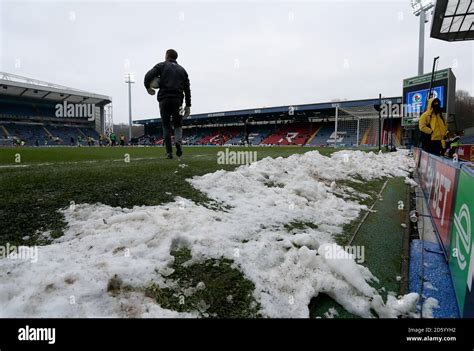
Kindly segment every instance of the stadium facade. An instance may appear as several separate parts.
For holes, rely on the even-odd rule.
[[[96,139],[109,128],[112,121],[112,98],[110,97],[37,80],[7,73],[0,72],[0,145],[11,145],[17,142],[28,145],[65,145],[83,143],[89,138]]]

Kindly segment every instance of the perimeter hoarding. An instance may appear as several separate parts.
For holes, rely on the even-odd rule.
[[[451,213],[454,203],[455,194],[457,187],[457,178],[459,171],[459,164],[455,165],[450,161],[446,161],[439,157],[433,158],[435,163],[434,168],[434,180],[432,185],[431,194],[429,201],[430,212],[433,218],[437,230],[448,257],[449,256],[450,238],[450,232],[452,221]]]
[[[450,233],[452,222],[452,218],[451,214],[453,206],[455,194],[457,187],[457,177],[460,169],[460,165],[429,154],[425,152],[421,152],[419,170],[422,189],[428,201],[429,209],[431,215],[439,238],[443,245],[446,257],[449,257]]]
[[[415,163],[415,168],[418,168],[420,163],[421,151],[421,149],[419,148],[415,148],[414,147],[413,152]]]
[[[419,169],[421,184],[423,190],[426,196],[429,196],[431,191],[434,174],[434,166],[435,162],[433,158],[426,152],[422,151],[420,158]]]
[[[419,159],[418,169],[420,185],[427,200],[434,227],[440,241],[448,259],[450,270],[460,315],[464,318],[474,318],[474,226],[472,222],[474,218],[474,163],[456,162],[429,154],[418,148],[414,148],[415,161]]]
[[[473,289],[474,259],[474,225],[471,223],[474,218],[474,171],[468,169],[464,166],[460,172],[455,204],[450,253],[450,260],[449,264],[452,276],[453,284],[455,289],[459,310],[462,317],[474,317],[474,293]]]

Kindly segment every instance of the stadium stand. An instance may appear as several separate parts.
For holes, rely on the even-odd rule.
[[[105,106],[111,103],[111,97],[95,94],[11,74],[0,71],[0,145],[6,146],[11,145],[43,146],[70,145],[73,137],[75,146],[78,139],[82,145],[87,144],[87,138],[90,137],[97,141],[100,133],[105,133]],[[92,115],[76,114],[58,114],[59,106],[72,106],[75,112],[78,106],[92,111]]]
[[[322,121],[318,123],[289,123],[281,125],[268,124],[248,126],[249,132],[249,145],[255,145],[276,146],[283,145],[328,147],[334,146],[335,126],[334,121]],[[188,145],[224,145],[231,146],[243,145],[245,141],[245,126],[237,127],[233,126],[227,127],[201,127],[187,128],[183,130],[183,144]],[[339,124],[337,144],[339,147],[376,146],[378,141],[377,133],[373,133],[371,124],[360,123],[359,132],[359,143],[357,143],[357,121],[346,121]],[[139,138],[138,145],[163,145],[162,130],[155,129],[155,135],[145,135]],[[399,119],[393,126],[395,147],[400,145],[401,127]],[[390,126],[386,122],[383,127],[382,144],[386,145],[389,141]]]
[[[474,144],[474,135],[470,135],[472,136],[466,136],[462,138],[461,139],[461,143],[464,144]]]
[[[183,121],[183,141],[189,145],[240,145],[244,143],[247,132],[250,145],[286,145],[333,146],[334,142],[335,121],[336,109],[339,108],[338,133],[338,146],[352,147],[364,145],[377,145],[378,139],[378,118],[374,119],[374,106],[379,103],[378,98],[359,100],[321,103],[301,105],[273,107],[197,114],[191,116]],[[144,125],[144,133],[150,138],[161,138],[161,118],[134,121],[135,124]],[[384,98],[384,102],[394,105],[402,103],[402,97]],[[383,130],[388,133],[382,117]],[[399,136],[399,128],[394,134]]]
[[[224,145],[241,145],[243,142],[244,137],[244,133],[242,132],[239,133],[235,135],[231,138],[226,141]]]
[[[267,125],[257,125],[255,126],[250,126],[249,129],[249,144],[252,145],[260,145],[264,139],[265,139],[274,131],[274,127]],[[242,142],[243,142],[245,138],[244,131],[242,131],[243,137]]]
[[[312,127],[310,123],[297,123],[293,124],[288,124],[284,125],[278,129],[276,133],[272,134],[263,140],[260,144],[267,145],[304,145],[311,136],[312,132]]]
[[[323,147],[329,146],[328,140],[333,132],[334,132],[334,123],[332,122],[326,122],[322,124],[322,125],[319,129],[316,135],[309,141],[308,145],[312,146],[316,146]]]
[[[3,123],[3,128],[7,133],[11,140],[18,138],[22,140],[27,144],[31,145],[35,145],[36,140],[40,141],[49,140],[49,136],[41,124]]]
[[[284,145],[330,147],[334,145],[334,130],[335,126],[334,122],[322,122],[318,123],[308,123],[290,124],[275,128],[275,125],[266,125],[252,126],[249,135],[249,143],[252,145],[263,145],[272,146]],[[240,130],[236,127],[204,128],[188,128],[183,131],[183,143],[187,145],[243,145],[245,138],[245,133],[243,125]],[[357,143],[357,134],[354,126],[350,123],[341,124],[338,133],[337,145],[343,147],[370,146],[376,146],[378,141],[376,134],[372,135],[372,127],[364,124],[360,126],[359,134],[359,143]],[[162,134],[157,132],[155,135],[145,135],[139,138],[139,145],[163,145]],[[401,129],[400,124],[394,126],[394,143],[397,147],[400,143]],[[382,141],[384,145],[388,142],[389,126],[384,124],[383,131],[383,137]]]

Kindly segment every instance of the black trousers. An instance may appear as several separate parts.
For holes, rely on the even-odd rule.
[[[171,125],[173,125],[175,132],[175,141],[181,144],[182,132],[182,117],[180,113],[180,108],[182,105],[182,99],[176,98],[169,98],[163,100],[159,102],[160,112],[162,123],[164,142],[166,149],[166,153],[172,153],[171,134]]]
[[[430,145],[429,143],[429,148],[428,152],[435,155],[440,156],[442,156],[443,152],[442,142],[439,140],[431,140]]]

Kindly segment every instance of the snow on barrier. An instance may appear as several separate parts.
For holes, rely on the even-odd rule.
[[[433,220],[434,227],[448,262],[455,291],[460,314],[464,318],[474,317],[474,293],[473,289],[474,265],[474,227],[471,223],[471,218],[474,218],[474,169],[472,164],[455,162],[426,153],[418,148],[414,148],[414,155],[419,174],[421,187],[428,204],[429,210]]]

